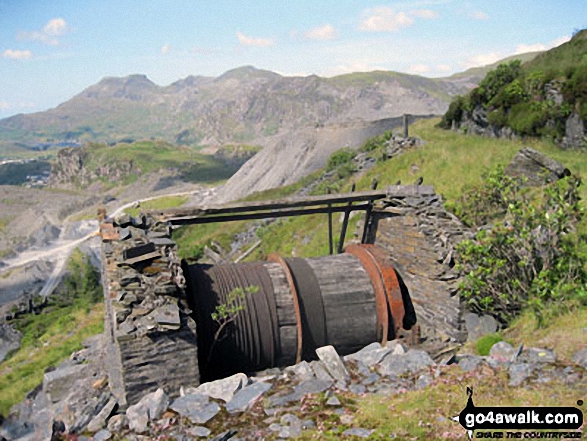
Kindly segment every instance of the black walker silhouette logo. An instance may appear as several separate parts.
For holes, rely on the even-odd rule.
[[[467,404],[460,414],[451,419],[459,423],[467,432],[470,441],[477,430],[515,431],[526,430],[545,430],[554,432],[526,432],[523,438],[582,438],[582,433],[576,429],[580,429],[583,423],[583,414],[580,408],[572,407],[548,407],[544,406],[514,407],[476,407],[473,401],[473,388],[467,387],[466,391],[468,396]],[[505,432],[496,432],[487,436],[482,436],[486,434],[476,434],[476,438],[521,438],[521,432]],[[578,400],[577,405],[582,406],[584,401]],[[559,432],[563,429],[567,432]]]

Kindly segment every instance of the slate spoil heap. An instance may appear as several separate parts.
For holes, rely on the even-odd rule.
[[[436,362],[423,350],[410,349],[395,340],[384,345],[374,343],[351,355],[340,357],[331,345],[316,350],[317,359],[281,369],[275,368],[248,376],[242,373],[194,387],[180,387],[178,391],[160,389],[145,395],[135,404],[123,411],[109,392],[107,379],[100,370],[104,363],[104,336],[97,336],[85,342],[86,348],[74,354],[56,370],[45,375],[42,389],[31,393],[28,399],[14,410],[21,416],[3,425],[0,434],[9,440],[48,440],[60,427],[63,434],[80,434],[76,440],[119,440],[140,441],[168,439],[184,440],[199,439],[228,440],[286,439],[300,436],[303,430],[326,430],[330,421],[335,421],[339,437],[369,438],[378,427],[364,427],[358,422],[355,400],[368,394],[386,397],[445,383],[451,374],[479,376],[479,382],[489,373],[506,372],[510,387],[526,387],[531,384],[561,381],[586,393],[587,349],[579,350],[569,364],[560,363],[554,351],[540,348],[515,348],[504,342],[495,343],[489,356],[463,355]]]

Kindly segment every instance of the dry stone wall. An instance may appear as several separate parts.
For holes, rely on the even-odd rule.
[[[368,240],[389,251],[391,260],[408,288],[417,316],[422,338],[444,342],[453,341],[462,341],[465,336],[462,330],[462,314],[457,291],[460,276],[454,269],[454,246],[472,233],[455,216],[445,210],[439,195],[406,198],[391,198],[384,201],[383,206],[373,211],[373,221]]]
[[[124,215],[112,221],[103,221],[100,226],[102,241],[103,282],[106,306],[105,328],[108,342],[109,374],[114,394],[121,405],[133,404],[143,395],[163,386],[172,393],[179,393],[180,386],[199,385],[196,329],[195,322],[190,318],[184,291],[185,282],[182,275],[176,245],[170,238],[170,228],[165,224],[156,224],[146,217],[134,218]]]

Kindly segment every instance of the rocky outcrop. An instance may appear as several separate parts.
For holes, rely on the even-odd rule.
[[[13,328],[9,325],[4,323],[0,323],[0,362],[2,362],[11,351],[17,350],[20,346],[20,342],[22,338],[22,334],[18,331]]]
[[[52,163],[51,172],[48,185],[54,187],[84,187],[91,184],[99,179],[103,179],[109,182],[116,182],[120,181],[132,173],[140,173],[140,169],[134,167],[132,161],[127,162],[121,161],[98,164],[91,167],[88,166],[89,153],[86,146],[81,148],[65,148],[60,150],[54,163]]]
[[[468,134],[507,139],[517,139],[521,137],[510,127],[506,126],[498,126],[490,124],[487,117],[487,110],[481,106],[476,106],[472,112],[464,112],[460,122],[453,121],[452,125],[452,129]],[[572,148],[579,149],[587,147],[587,128],[584,122],[577,113],[572,112],[566,120],[565,125],[565,135],[560,139],[555,140],[561,148]],[[555,125],[555,121],[547,121],[546,125]],[[559,102],[559,95],[556,95],[552,97]]]
[[[545,181],[553,182],[563,178],[571,174],[569,169],[559,162],[554,160],[543,154],[529,147],[523,147],[515,156],[505,170],[506,174],[515,177],[521,177],[525,178],[525,184],[529,186],[539,186],[544,185]]]

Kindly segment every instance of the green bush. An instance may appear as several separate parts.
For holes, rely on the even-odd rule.
[[[500,334],[489,334],[479,338],[476,342],[476,349],[479,355],[484,356],[488,356],[493,345],[503,340]]]
[[[329,171],[333,170],[338,167],[352,162],[352,160],[356,157],[357,153],[353,149],[349,148],[345,148],[338,150],[331,155],[328,160],[326,168]]]
[[[484,191],[495,200],[488,203],[486,213],[493,214],[507,204],[503,218],[493,224],[491,228],[480,230],[472,240],[466,240],[457,246],[457,267],[464,275],[460,287],[461,296],[472,311],[492,314],[506,324],[527,306],[533,311],[540,325],[544,324],[548,314],[587,303],[587,260],[585,250],[585,239],[575,234],[575,227],[583,215],[578,196],[579,178],[572,176],[543,187],[538,195],[521,191],[506,180],[495,179],[491,182],[486,182]],[[496,178],[499,174],[489,174]]]

